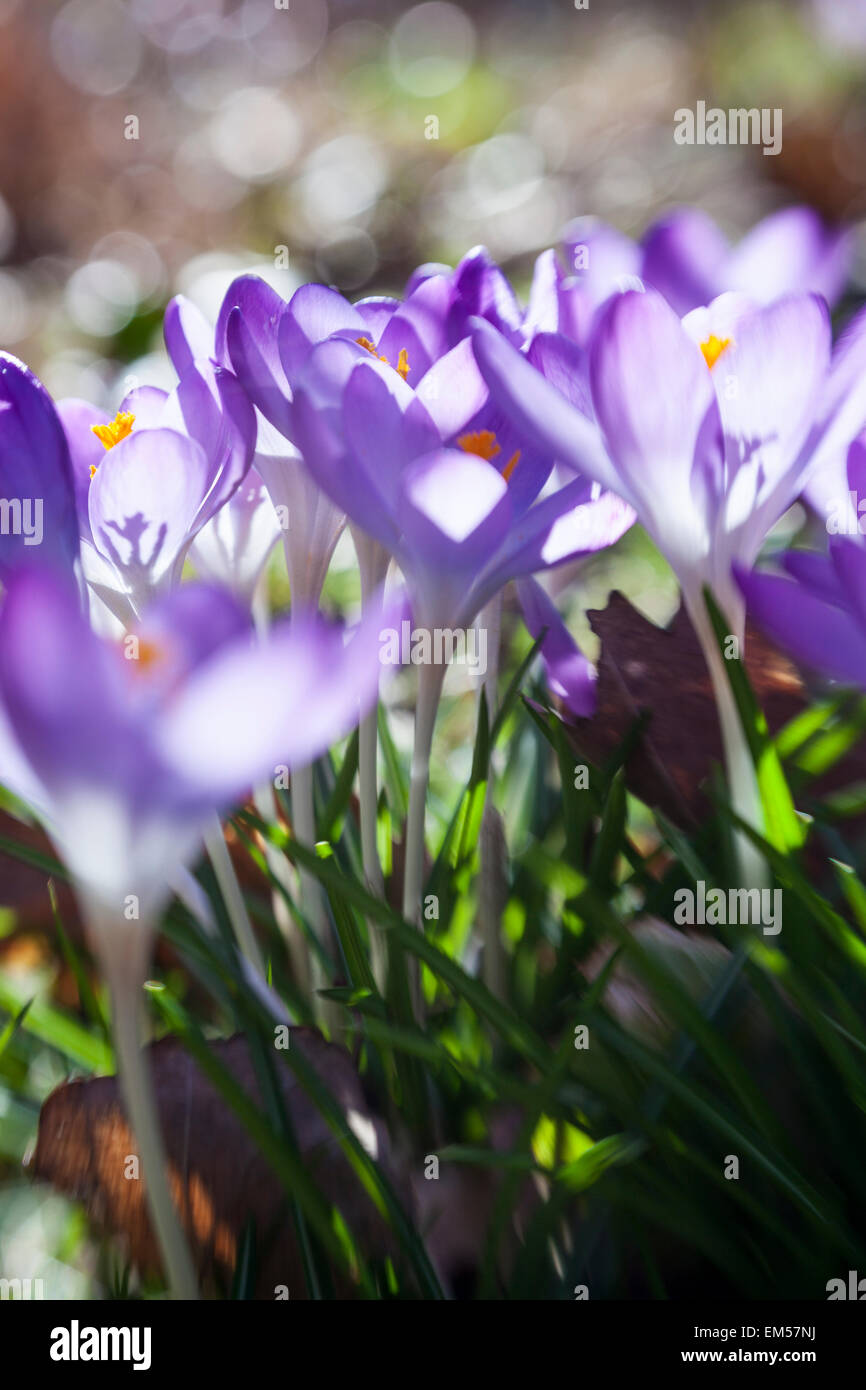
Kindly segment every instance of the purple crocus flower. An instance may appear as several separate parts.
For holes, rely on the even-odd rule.
[[[844,289],[853,258],[853,238],[850,230],[827,227],[811,207],[795,206],[775,212],[758,223],[733,248],[709,215],[696,208],[678,208],[652,223],[639,244],[604,224],[584,218],[570,225],[563,238],[569,273],[556,272],[556,293],[560,316],[556,328],[585,344],[595,313],[608,298],[640,283],[661,293],[681,316],[729,291],[743,294],[757,304],[766,304],[791,293],[813,292],[834,305]]]
[[[166,314],[165,338],[176,365],[195,355],[207,341],[216,360],[227,365],[232,357],[255,418],[254,466],[269,494],[281,528],[293,602],[304,608],[317,602],[345,518],[321,492],[307,470],[293,440],[291,421],[291,388],[280,358],[281,326],[290,308],[272,287],[255,275],[244,275],[233,281],[224,298],[215,329],[211,330],[196,308],[181,298],[171,301]],[[299,302],[301,325],[305,324],[302,296]],[[346,304],[339,295],[328,291],[341,305]],[[334,312],[330,303],[325,309],[326,317]]]
[[[47,571],[12,575],[0,616],[0,697],[6,733],[0,744],[0,774],[16,792],[34,800],[75,879],[89,915],[106,919],[110,933],[122,932],[124,900],[136,895],[142,920],[154,922],[166,900],[175,870],[195,853],[208,818],[242,798],[254,783],[273,776],[275,765],[306,765],[354,724],[375,697],[380,677],[378,624],[360,628],[346,644],[340,631],[315,618],[297,615],[293,625],[278,624],[262,642],[253,640],[248,615],[225,590],[186,584],[149,609],[138,628],[119,645],[94,635],[69,589]]]
[[[215,810],[234,804],[284,759],[296,770],[348,730],[376,697],[379,683],[378,617],[373,629],[361,627],[347,645],[339,632],[299,614],[258,643],[252,640],[249,617],[227,591],[185,584],[153,607],[121,646],[101,640],[90,627],[69,584],[51,572],[30,567],[9,576],[0,624],[0,774],[33,803],[70,871],[92,942],[110,986],[121,1084],[143,1166],[147,1200],[175,1298],[196,1298],[195,1274],[165,1176],[165,1161],[147,1068],[139,1046],[138,1016],[154,931],[173,884],[195,854]]]
[[[85,571],[92,588],[122,622],[143,611],[150,600],[178,582],[192,540],[236,492],[250,467],[256,437],[253,410],[232,372],[202,357],[184,365],[177,387],[170,394],[149,386],[129,393],[114,421],[88,403],[69,399],[58,406],[71,457]]]
[[[521,432],[547,447],[553,456],[627,499],[675,571],[709,666],[718,704],[733,804],[741,816],[757,827],[761,823],[754,772],[730,692],[726,671],[703,604],[702,586],[709,585],[741,642],[744,634],[743,599],[732,577],[732,565],[751,566],[770,527],[799,494],[811,468],[817,470],[848,445],[866,420],[866,316],[859,317],[831,360],[829,316],[823,301],[811,295],[791,296],[759,309],[728,294],[681,320],[658,292],[628,292],[614,298],[598,315],[589,350],[589,409],[579,407],[585,383],[579,375],[568,378],[576,403],[484,323],[476,326],[475,351],[493,397]],[[740,859],[746,877],[760,879],[761,871],[744,841]]]
[[[468,337],[427,370],[415,391],[402,374],[351,340],[330,338],[314,349],[295,389],[292,410],[295,436],[326,492],[384,552],[394,555],[407,579],[414,623],[430,635],[467,626],[507,580],[609,545],[632,523],[629,505],[585,479],[573,479],[547,498],[540,495],[553,463],[526,440],[523,448],[511,448],[513,432],[505,415],[490,409]],[[424,805],[431,743],[444,666],[420,666],[406,846],[403,909],[410,921],[418,916],[423,866]]]
[[[548,496],[540,495],[553,467],[553,457],[518,441],[505,413],[486,408],[486,390],[475,365],[470,342],[467,338],[426,373],[416,392],[398,373],[348,342],[330,340],[311,354],[308,370],[297,385],[293,407],[296,434],[324,489],[355,523],[396,557],[409,583],[415,621],[428,628],[466,625],[509,578],[548,567],[611,544],[632,523],[631,509],[587,480],[575,478]]]
[[[677,573],[693,617],[702,610],[701,587],[711,585],[738,632],[742,627],[742,604],[729,576],[732,562],[751,565],[768,530],[800,492],[810,470],[822,467],[854,438],[866,417],[866,314],[856,320],[831,359],[827,308],[815,296],[792,296],[760,309],[735,296],[725,296],[681,321],[658,293],[628,292],[613,299],[600,315],[589,353],[590,413],[580,409],[487,325],[478,325],[474,350],[494,398],[524,435],[529,433],[559,459],[627,499]],[[571,392],[581,393],[586,383],[572,374]]]

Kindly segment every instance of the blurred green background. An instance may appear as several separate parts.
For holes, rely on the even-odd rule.
[[[0,342],[39,370],[52,392],[117,404],[131,376],[159,381],[166,375],[159,329],[163,303],[179,289],[213,313],[228,282],[239,270],[258,269],[287,295],[304,278],[322,279],[353,295],[400,290],[417,262],[455,259],[483,242],[525,288],[534,256],[575,216],[594,213],[635,234],[671,203],[697,202],[736,236],[766,211],[788,201],[810,201],[829,218],[856,220],[866,213],[866,8],[860,0],[759,3],[622,3],[594,0],[581,10],[568,0],[408,5],[330,0],[0,0]],[[673,112],[698,100],[784,109],[783,153],[765,158],[759,148],[680,147],[673,141]],[[866,257],[857,272],[866,287]]]

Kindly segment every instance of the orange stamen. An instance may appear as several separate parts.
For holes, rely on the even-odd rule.
[[[505,466],[502,471],[502,475],[506,482],[509,482],[520,459],[521,451],[517,450],[511,457]]]

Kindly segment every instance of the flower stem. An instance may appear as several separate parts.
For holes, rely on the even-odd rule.
[[[428,664],[419,666],[419,673],[405,849],[403,900],[403,915],[406,921],[420,925],[425,843],[425,808],[429,777],[429,767],[435,721],[446,667]]]
[[[112,999],[113,1028],[120,1085],[127,1114],[137,1145],[150,1215],[172,1297],[177,1300],[197,1300],[199,1296],[196,1273],[181,1222],[169,1189],[167,1163],[147,1060],[141,1046],[142,987],[145,979],[145,965],[137,950],[127,951],[122,929],[112,922],[109,932],[98,933],[103,944],[102,955]],[[150,939],[142,923],[135,923],[138,942]]]
[[[492,794],[494,774],[491,751],[480,834],[480,854],[478,916],[482,947],[482,978],[488,989],[498,998],[505,998],[507,980],[507,961],[502,941],[501,924],[506,846],[502,819],[493,802]],[[487,633],[487,668],[479,700],[487,699],[489,728],[494,724],[498,706],[498,676],[503,595],[501,591],[485,606],[478,621]]]
[[[294,836],[305,847],[313,849],[316,837],[314,798],[313,769],[310,764],[291,770],[291,798],[293,829]],[[319,946],[326,952],[330,931],[330,924],[320,884],[307,870],[300,868],[299,873],[300,898],[302,910],[312,929]],[[318,953],[312,949],[309,953],[311,1002],[317,1021],[331,1033],[335,1022],[335,1012],[316,992],[328,986],[329,982]]]
[[[707,612],[702,593],[686,600],[689,614],[702,648],[712,681],[721,731],[727,779],[732,808],[738,817],[759,832],[763,832],[763,818],[755,768],[718,642]],[[763,887],[768,881],[767,866],[759,850],[744,832],[738,830],[733,837],[740,883],[743,888]],[[744,617],[732,608],[737,623],[732,636],[737,636],[739,651],[743,648]]]
[[[379,899],[384,899],[384,883],[377,842],[378,816],[378,707],[374,706],[360,721],[358,764],[361,847],[364,873],[369,891]],[[378,592],[387,572],[390,557],[380,544],[354,527],[352,533],[359,564],[362,605],[362,613],[367,614],[378,599]],[[369,920],[368,927],[373,973],[380,990],[384,993],[387,987],[388,957],[385,935],[378,923]]]

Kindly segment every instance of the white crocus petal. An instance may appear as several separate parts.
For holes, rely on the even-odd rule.
[[[228,587],[246,602],[251,604],[257,584],[271,552],[281,534],[281,529],[271,497],[260,475],[252,467],[234,496],[216,514],[197,536],[190,550],[190,558],[201,578]]]
[[[345,524],[345,515],[337,509],[316,484],[297,449],[257,411],[258,436],[253,466],[265,483],[275,509],[282,534],[293,604],[308,606],[317,603],[338,538]]]

